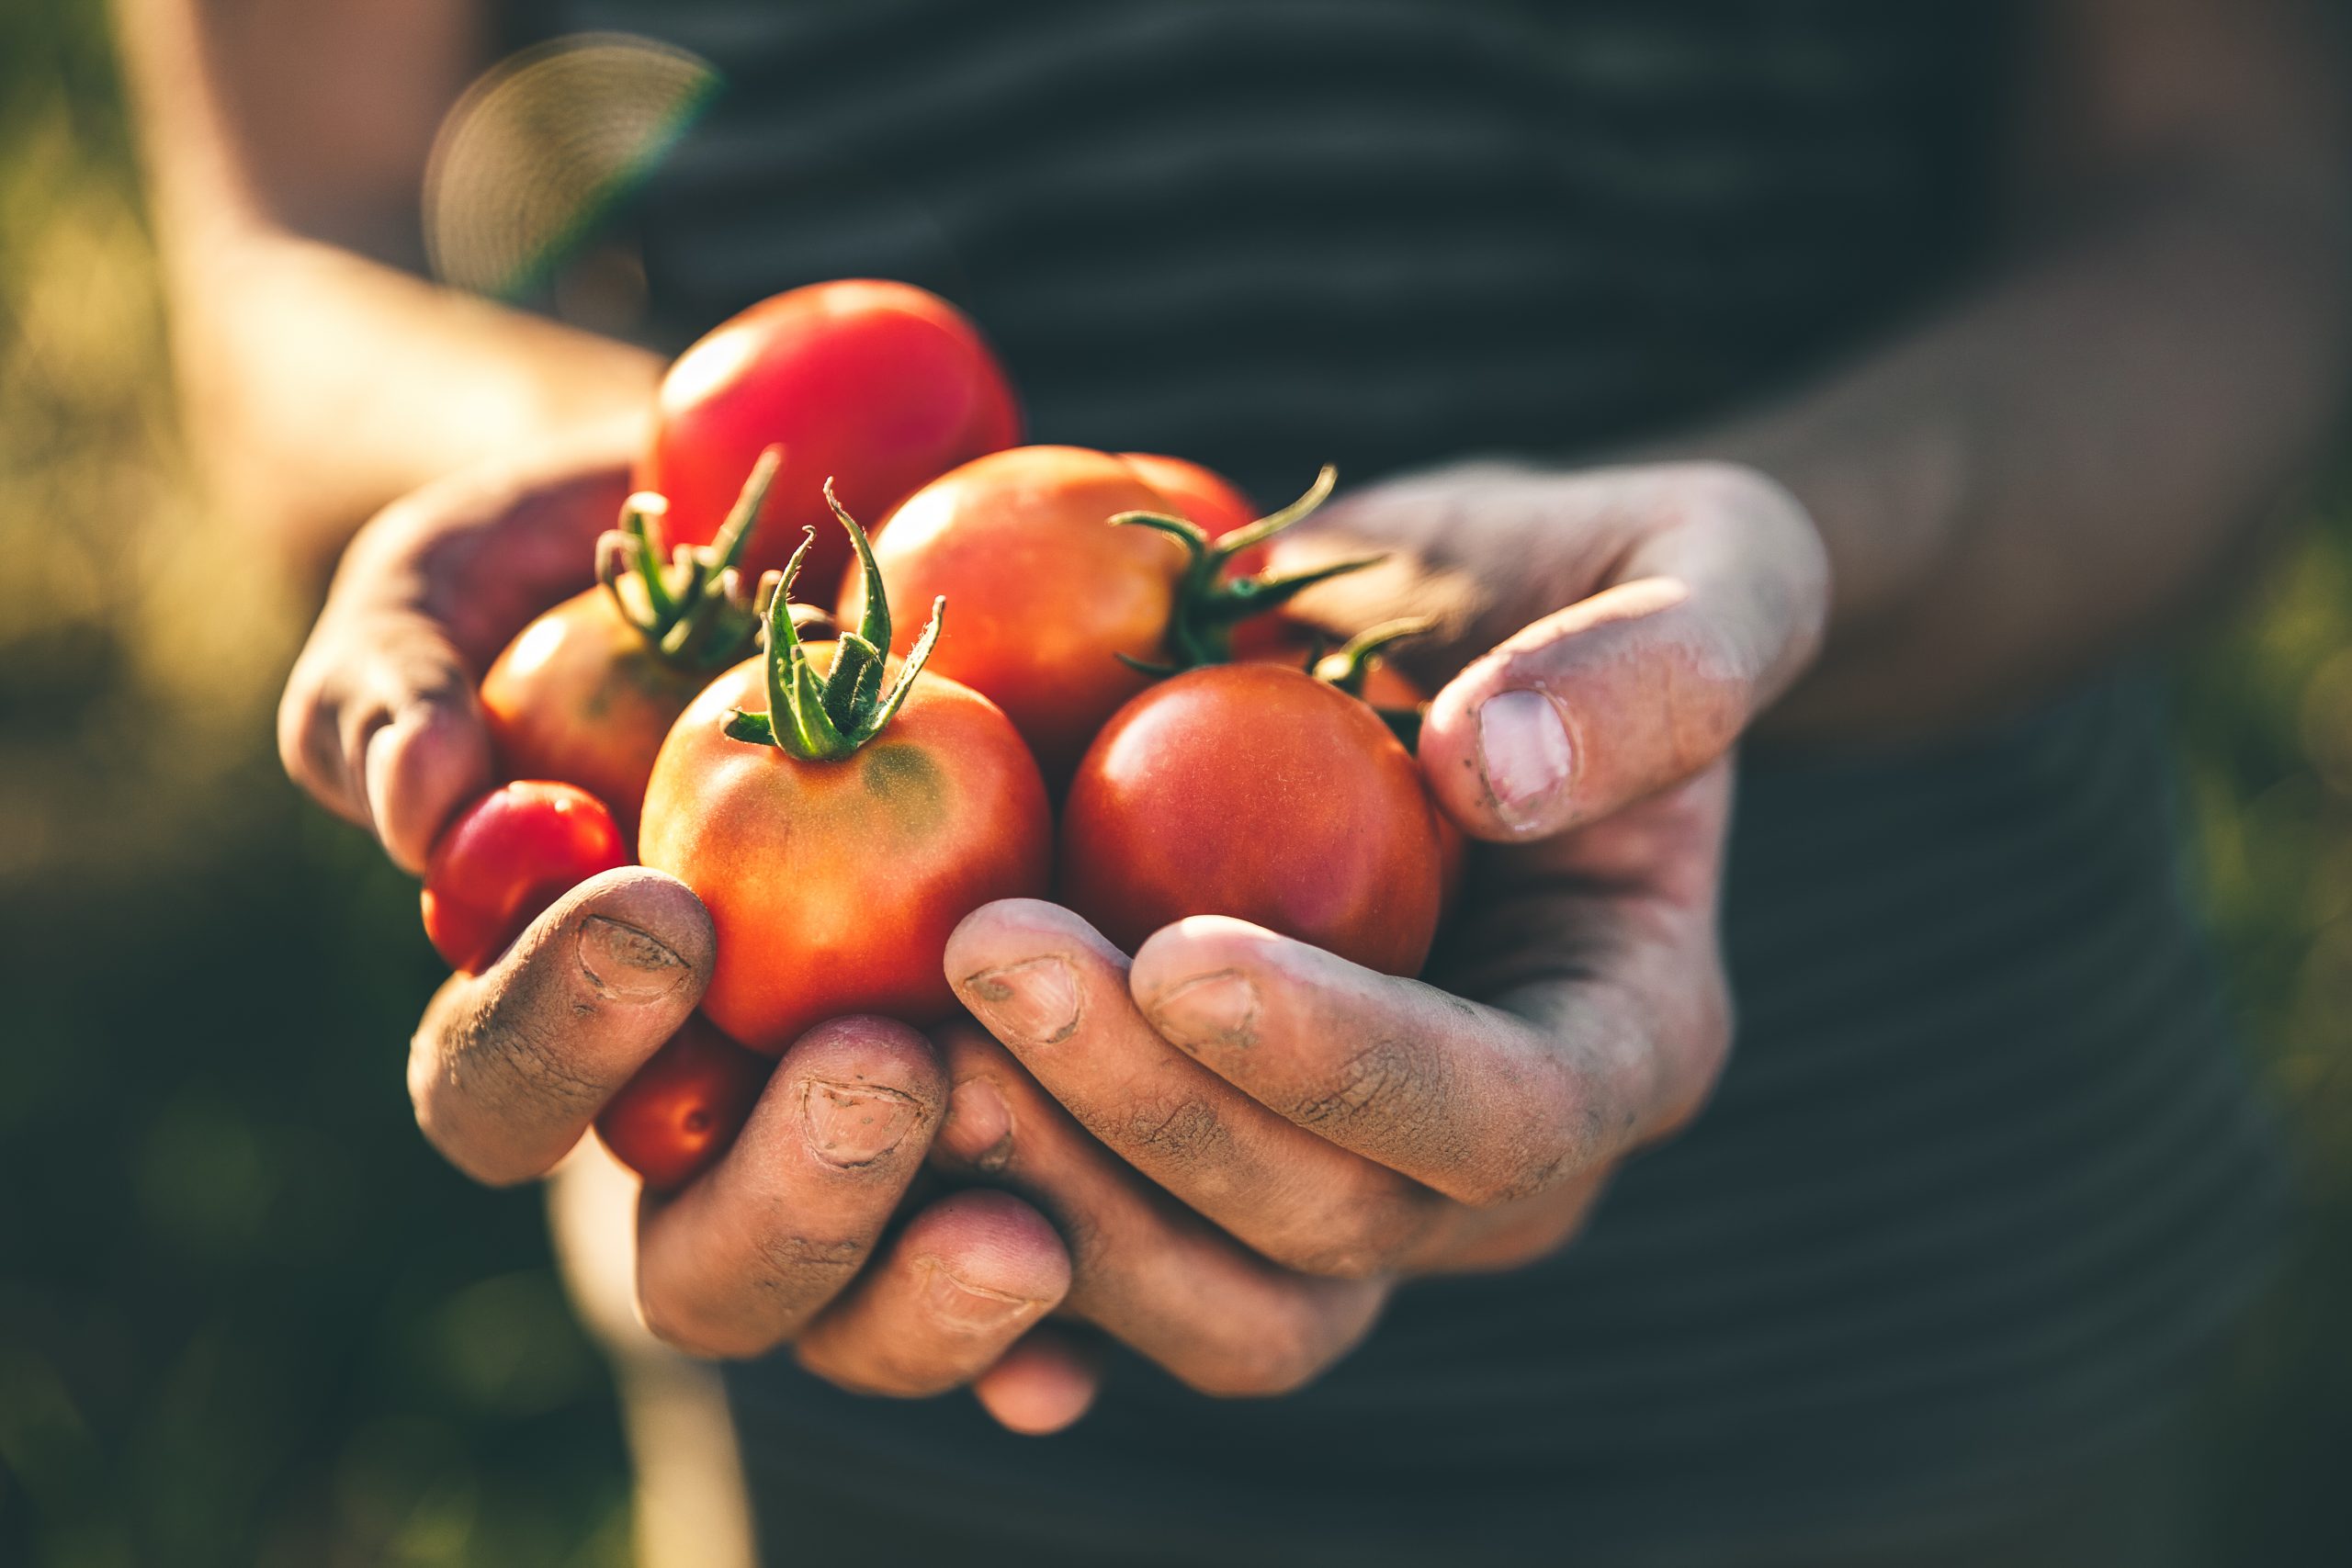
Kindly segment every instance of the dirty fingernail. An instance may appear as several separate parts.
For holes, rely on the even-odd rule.
[[[1251,981],[1238,971],[1223,971],[1182,981],[1161,994],[1148,1009],[1157,1031],[1173,1043],[1189,1049],[1215,1045],[1245,1047],[1254,1044],[1260,998]]]
[[[577,960],[589,981],[602,993],[626,1002],[647,1002],[669,994],[682,983],[689,971],[684,960],[673,949],[641,930],[602,916],[590,916],[582,921],[576,941]]]
[[[1480,770],[1498,814],[1512,828],[1534,826],[1549,800],[1568,785],[1574,760],[1572,744],[1558,708],[1541,691],[1519,690],[1501,693],[1487,700],[1478,710],[1477,725]]]
[[[933,1264],[929,1269],[923,1291],[926,1304],[936,1319],[958,1328],[976,1331],[1001,1327],[1037,1304],[1024,1298],[965,1280],[942,1265]]]
[[[869,1164],[897,1147],[917,1118],[916,1104],[906,1095],[874,1086],[841,1084],[811,1078],[804,1092],[803,1114],[804,1134],[809,1150],[828,1164],[845,1168]]]
[[[1068,961],[1057,955],[1049,955],[974,974],[965,982],[973,1005],[1001,1038],[1039,1044],[1056,1043],[1069,1037],[1077,1025],[1080,1003],[1076,978]]]
[[[1000,1170],[1009,1162],[1012,1150],[1012,1126],[1008,1107],[1001,1091],[989,1080],[975,1077],[957,1084],[951,1093],[946,1121],[939,1135],[939,1144],[951,1155],[986,1173]]]

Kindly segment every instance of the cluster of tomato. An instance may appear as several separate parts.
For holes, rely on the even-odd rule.
[[[1408,746],[1419,694],[1376,660],[1391,627],[1327,655],[1263,616],[1305,585],[1363,561],[1283,578],[1252,572],[1262,544],[1329,492],[1329,471],[1295,505],[1264,518],[1223,478],[1180,458],[1015,444],[1019,420],[1008,381],[971,324],[937,298],[905,285],[854,280],[794,290],[730,320],[680,357],[662,385],[654,435],[619,526],[598,542],[597,584],[527,626],[489,670],[480,694],[509,783],[461,812],[435,845],[423,894],[426,931],[453,966],[478,970],[572,885],[632,858],[683,880],[710,910],[718,953],[699,1019],[642,1069],[597,1122],[606,1145],[657,1189],[683,1184],[733,1139],[775,1057],[806,1028],[832,1015],[877,1012],[922,1026],[954,1010],[941,960],[950,931],[975,907],[1003,897],[1056,897],[1130,953],[1155,930],[1190,914],[1235,915],[1394,974],[1420,968],[1460,864],[1461,842],[1431,804]],[[825,594],[841,628],[824,642],[804,638],[794,592]],[[929,610],[920,630],[893,620],[892,604]]]

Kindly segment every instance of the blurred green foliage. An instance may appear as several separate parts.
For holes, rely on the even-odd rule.
[[[484,1563],[504,1568],[588,1568],[628,1561],[627,1471],[607,1374],[571,1319],[549,1264],[537,1193],[485,1194],[441,1167],[414,1133],[401,1075],[407,1030],[435,977],[410,886],[352,830],[300,804],[274,763],[273,696],[300,635],[300,602],[195,507],[174,424],[153,257],[140,210],[102,5],[77,1],[0,7],[0,976],[7,1000],[0,1022],[0,1563],[78,1568]]]
[[[271,755],[271,704],[300,633],[300,598],[241,558],[235,533],[196,507],[172,418],[162,321],[101,6],[83,0],[0,7],[0,1561],[71,1568],[443,1564],[582,1568],[627,1559],[627,1481],[608,1379],[563,1306],[533,1193],[483,1194],[443,1168],[413,1132],[401,1072],[405,1030],[435,976],[408,886],[356,833],[300,805]],[[2203,1424],[2236,1563],[2351,1561],[2333,1502],[2352,1429],[2352,1087],[2342,1043],[2352,1007],[2352,510],[2334,500],[2313,514],[2256,598],[2184,659],[2183,728],[2199,862],[2215,924],[2290,1122],[2312,1206],[2286,1278],[2232,1355]]]

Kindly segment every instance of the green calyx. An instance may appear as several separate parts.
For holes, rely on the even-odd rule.
[[[1317,649],[1309,655],[1306,669],[1310,675],[1360,700],[1364,698],[1368,671],[1392,644],[1430,633],[1438,624],[1433,617],[1399,618],[1367,628],[1328,655]],[[1422,716],[1421,709],[1376,707],[1373,708],[1409,751],[1417,749]]]
[[[726,736],[739,741],[774,746],[807,762],[846,759],[881,732],[896,715],[937,641],[944,615],[944,596],[934,600],[928,625],[887,693],[883,682],[893,626],[883,581],[864,528],[838,503],[830,478],[822,488],[828,505],[847,531],[865,576],[865,609],[858,629],[840,633],[831,671],[819,676],[790,617],[790,590],[815,536],[811,528],[781,573],[771,573],[763,581],[761,606],[768,631],[765,672],[770,711],[764,715],[731,709],[725,724]]]
[[[623,619],[636,629],[658,656],[676,668],[709,671],[739,660],[751,648],[761,619],[742,591],[738,565],[782,457],[781,446],[763,450],[722,528],[707,547],[675,546],[665,561],[662,524],[669,503],[650,491],[633,494],[624,502],[621,526],[599,536],[596,557],[596,575]]]
[[[1112,525],[1148,527],[1176,539],[1190,557],[1179,583],[1165,644],[1171,661],[1160,666],[1121,656],[1128,664],[1149,674],[1164,675],[1231,660],[1231,630],[1237,623],[1276,608],[1309,586],[1380,562],[1382,554],[1344,560],[1296,573],[1223,581],[1224,570],[1233,558],[1269,540],[1307,516],[1330,495],[1337,471],[1327,464],[1306,493],[1284,508],[1214,541],[1197,524],[1169,514],[1146,512],[1121,513],[1109,520]]]

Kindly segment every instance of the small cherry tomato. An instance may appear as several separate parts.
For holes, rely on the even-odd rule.
[[[577,884],[601,872],[628,863],[618,828],[603,803],[573,785],[549,781],[516,781],[499,786],[464,809],[444,831],[430,853],[420,903],[426,934],[444,960],[461,972],[477,973],[497,956],[532,919]]]
[[[845,1013],[881,1013],[921,1027],[950,1016],[956,1004],[942,968],[947,935],[969,910],[994,898],[1042,895],[1049,884],[1051,826],[1043,780],[1011,721],[981,694],[922,668],[938,637],[941,608],[904,661],[882,658],[892,638],[888,604],[862,530],[841,513],[872,588],[856,627],[833,644],[802,645],[789,615],[790,569],[768,604],[768,650],[720,676],[682,715],[654,764],[641,826],[642,862],[679,877],[704,900],[717,932],[717,960],[702,1007],[722,1030],[752,1049],[775,1055],[814,1023]]]
[[[536,617],[500,654],[482,681],[479,694],[503,771],[511,777],[562,780],[588,790],[606,805],[631,845],[651,763],[676,716],[718,671],[740,660],[756,641],[758,617],[741,592],[736,565],[779,464],[780,452],[771,447],[752,468],[725,526],[713,545],[672,554],[661,525],[667,502],[650,492],[632,495],[624,507],[621,527],[603,535],[596,550],[598,584]]]
[[[1059,898],[1129,953],[1154,931],[1188,915],[1218,914],[1241,918],[1390,974],[1415,975],[1424,962],[1440,919],[1444,868],[1438,814],[1422,784],[1418,764],[1385,722],[1363,701],[1299,670],[1248,663],[1200,667],[1158,683],[1119,710],[1079,763],[1064,807],[1057,860]]]
[[[944,299],[905,283],[854,279],[811,285],[773,297],[715,328],[675,360],[660,385],[653,438],[637,470],[635,487],[667,496],[672,536],[687,544],[707,543],[717,536],[746,473],[767,446],[782,445],[786,459],[744,570],[750,575],[781,565],[808,526],[820,528],[803,576],[830,600],[848,559],[847,548],[830,527],[820,488],[830,477],[845,504],[860,516],[874,517],[930,479],[967,459],[1011,445],[1019,438],[1020,420],[1011,384],[974,325]]]
[[[775,1064],[729,1040],[698,1013],[639,1069],[597,1116],[595,1129],[600,1140],[616,1157],[639,1174],[649,1190],[664,1192],[684,1186],[724,1153],[751,1113]]]

